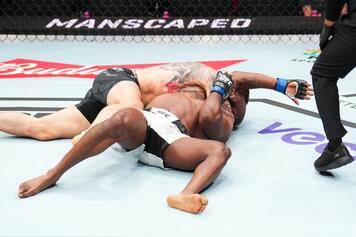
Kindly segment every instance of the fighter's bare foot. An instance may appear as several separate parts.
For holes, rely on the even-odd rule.
[[[35,195],[44,190],[52,186],[56,183],[56,180],[48,175],[44,175],[37,177],[23,183],[19,186],[19,190],[18,195],[20,198],[24,198]]]
[[[167,203],[172,207],[184,211],[196,214],[200,213],[204,210],[208,203],[208,198],[202,195],[198,194],[179,194],[177,195],[171,195],[167,197]]]

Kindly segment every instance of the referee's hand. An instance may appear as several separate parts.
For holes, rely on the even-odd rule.
[[[321,50],[323,50],[334,34],[335,32],[335,26],[328,26],[324,25],[320,34],[320,40],[319,45]]]

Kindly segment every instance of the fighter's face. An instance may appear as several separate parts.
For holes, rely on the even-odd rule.
[[[235,119],[234,122],[234,124],[235,126],[241,123],[244,117],[246,110],[246,106],[248,98],[248,89],[247,91],[243,91],[236,89],[232,89],[229,96],[227,100],[228,100],[231,106],[231,109]]]

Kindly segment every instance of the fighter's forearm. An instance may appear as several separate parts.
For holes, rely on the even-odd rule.
[[[70,150],[58,164],[52,169],[48,173],[49,176],[54,177],[55,180],[57,180],[69,169],[75,165],[89,157],[94,156],[102,152],[115,142],[109,135],[111,128],[109,120],[107,120],[95,126],[86,133]]]
[[[227,120],[225,113],[223,109],[223,100],[222,96],[217,93],[211,93],[205,101],[201,109],[199,117],[199,122],[200,126],[207,138],[216,140],[226,142],[229,136],[232,129],[233,123],[233,119],[231,116],[231,120]]]
[[[213,120],[216,122],[222,120],[222,106],[223,100],[222,96],[217,93],[211,93],[208,97],[204,102],[203,106],[202,106],[200,114],[200,118],[204,118],[210,120],[205,122],[209,122]]]
[[[232,80],[236,83],[237,87],[251,89],[261,88],[270,89],[274,89],[276,84],[277,79],[273,77],[264,74],[256,73],[234,71],[230,73]]]

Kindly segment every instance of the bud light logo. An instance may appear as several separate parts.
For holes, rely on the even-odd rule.
[[[121,67],[125,67],[134,69],[143,68],[154,66],[162,65],[168,63],[160,63],[138,64],[104,65],[83,65],[69,64],[53,62],[42,61],[27,59],[15,59],[4,62],[0,62],[0,79],[13,78],[27,78],[54,77],[58,77],[85,78],[92,79],[96,77],[99,73],[103,72],[106,68]],[[245,61],[244,59],[242,60],[232,60],[210,61],[201,61],[200,63],[204,64],[213,68],[217,70],[235,64]]]

